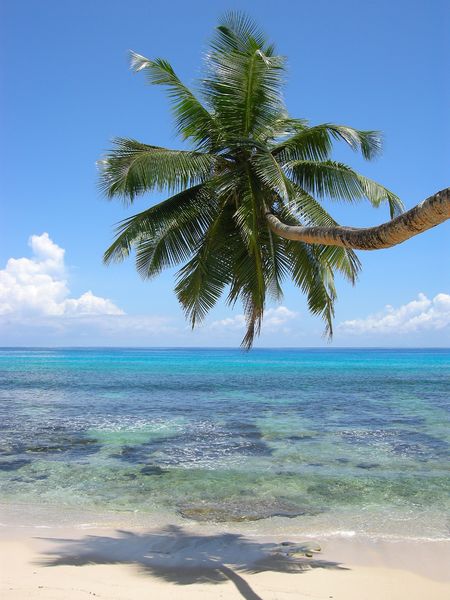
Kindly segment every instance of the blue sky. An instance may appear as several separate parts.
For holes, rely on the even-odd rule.
[[[164,91],[146,85],[143,77],[129,72],[127,51],[131,49],[150,57],[160,56],[170,60],[180,76],[189,84],[199,76],[202,57],[218,17],[231,8],[243,10],[252,16],[276,43],[280,53],[287,56],[289,69],[285,95],[290,114],[317,122],[337,122],[361,128],[383,130],[385,141],[383,156],[370,164],[340,146],[334,155],[397,192],[408,208],[449,184],[448,173],[450,126],[448,116],[449,11],[444,1],[294,1],[277,5],[267,1],[202,1],[159,3],[137,0],[132,3],[111,0],[79,1],[3,1],[1,7],[1,96],[0,345],[238,345],[243,334],[239,306],[232,310],[221,302],[201,329],[190,333],[172,290],[174,273],[169,271],[156,280],[144,283],[135,272],[132,260],[106,269],[102,264],[102,253],[112,239],[113,223],[155,202],[160,196],[140,198],[130,210],[100,197],[95,163],[114,136],[129,136],[157,145],[178,147]],[[393,249],[360,254],[364,268],[356,288],[338,280],[335,346],[450,345],[450,222]],[[307,314],[305,301],[294,287],[287,282],[282,307],[272,306],[259,345],[312,346],[327,344],[321,336],[323,323]],[[388,210],[336,204],[330,207],[337,220],[348,225],[371,225],[388,219]]]

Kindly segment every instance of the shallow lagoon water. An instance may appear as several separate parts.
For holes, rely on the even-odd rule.
[[[293,528],[304,533],[345,533],[438,539],[448,537],[449,482],[448,473],[449,448],[450,350],[255,350],[248,354],[234,349],[0,349],[0,502],[92,511],[132,512],[145,521],[157,512],[203,522],[249,522],[262,529],[272,526]]]

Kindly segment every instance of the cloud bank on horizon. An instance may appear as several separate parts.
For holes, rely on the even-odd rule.
[[[264,314],[264,325],[265,330],[276,330],[299,316],[298,313],[290,310],[284,306],[278,306],[266,310]],[[234,331],[243,331],[245,327],[245,318],[244,314],[237,314],[237,315],[223,319],[214,321],[209,326],[211,330],[218,331],[225,331],[229,330]]]
[[[111,300],[86,291],[77,298],[71,297],[64,249],[54,243],[47,233],[31,236],[28,242],[32,252],[31,257],[11,258],[0,272],[0,345],[181,345],[212,345],[238,345],[245,323],[244,315],[238,314],[207,323],[192,333],[184,323],[166,315],[129,315]],[[398,346],[404,337],[420,345],[420,336],[429,332],[444,334],[450,346],[450,294],[440,293],[430,299],[421,292],[417,298],[397,308],[387,305],[383,311],[363,318],[347,320],[338,325],[336,340],[338,346],[342,341],[366,345],[368,338],[375,345],[381,345],[390,335]],[[304,330],[299,314],[283,305],[266,309],[262,341],[280,345],[307,345],[319,342],[319,337]]]
[[[365,334],[369,333],[384,334],[392,332],[399,334],[434,330],[436,331],[448,329],[450,325],[450,294],[440,293],[430,300],[425,294],[419,293],[417,299],[397,308],[387,305],[383,311],[365,318],[345,321],[339,325],[340,331],[353,334]]]

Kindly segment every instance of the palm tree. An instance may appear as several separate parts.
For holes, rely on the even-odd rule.
[[[189,150],[175,150],[144,144],[132,139],[115,139],[113,148],[100,163],[102,188],[109,198],[120,197],[128,204],[146,192],[164,191],[171,197],[119,223],[116,239],[105,253],[104,262],[121,261],[135,248],[137,269],[144,278],[154,277],[165,268],[182,264],[177,274],[175,292],[192,326],[201,321],[227,289],[227,303],[242,302],[247,328],[242,345],[249,349],[260,329],[267,298],[278,300],[282,297],[282,280],[289,277],[306,294],[310,312],[324,317],[327,334],[331,336],[336,295],[334,277],[337,271],[354,284],[361,264],[351,247],[364,248],[363,241],[350,243],[345,236],[362,230],[339,227],[320,202],[324,198],[353,201],[366,199],[377,207],[385,201],[389,206],[391,218],[401,219],[402,204],[395,194],[343,164],[331,159],[332,143],[341,140],[369,160],[379,153],[381,145],[379,133],[329,123],[311,126],[305,120],[288,117],[281,93],[286,63],[249,18],[237,13],[230,13],[219,23],[206,58],[204,74],[196,94],[182,83],[169,63],[162,59],[150,60],[136,53],[130,54],[133,71],[145,71],[151,84],[166,86],[172,105],[177,131],[181,138],[189,143]],[[378,237],[373,233],[369,236],[372,241]]]

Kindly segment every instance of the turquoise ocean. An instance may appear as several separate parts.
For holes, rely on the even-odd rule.
[[[0,349],[0,503],[10,507],[26,506],[30,516],[35,508],[52,515],[73,510],[94,514],[109,513],[126,523],[127,515],[144,524],[163,518],[167,521],[247,525],[255,531],[290,530],[310,535],[365,535],[400,538],[437,539],[450,538],[448,517],[450,505],[449,462],[450,350],[418,349],[257,349],[247,353],[234,349]]]

